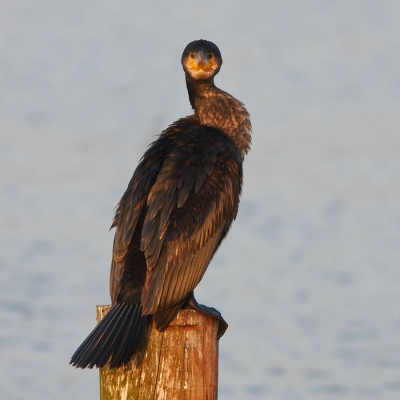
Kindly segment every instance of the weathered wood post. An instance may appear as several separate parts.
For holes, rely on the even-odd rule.
[[[160,333],[153,325],[150,330],[147,346],[139,349],[137,356],[140,361],[136,367],[132,362],[120,368],[110,370],[108,364],[100,370],[100,400],[217,400],[218,364],[218,320],[192,310],[182,309],[164,332]],[[99,322],[109,310],[110,306],[97,306],[97,321]]]

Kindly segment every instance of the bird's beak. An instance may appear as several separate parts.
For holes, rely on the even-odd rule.
[[[212,61],[207,58],[205,54],[201,51],[199,51],[196,55],[192,62],[192,67],[197,71],[202,70],[206,72],[207,72],[211,69],[212,65]]]

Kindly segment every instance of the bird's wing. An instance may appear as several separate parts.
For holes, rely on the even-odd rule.
[[[110,293],[113,305],[115,303],[120,293],[120,289],[119,285],[125,269],[125,259],[139,220],[143,211],[147,206],[146,202],[149,192],[157,178],[165,159],[168,155],[170,151],[177,134],[185,130],[190,126],[199,124],[198,118],[193,115],[177,121],[161,134],[157,140],[151,144],[149,148],[144,154],[131,179],[127,189],[117,206],[113,222],[110,229],[116,227],[113,246],[113,256],[111,265],[110,280]]]
[[[113,256],[111,265],[110,280],[110,296],[114,304],[119,294],[119,283],[123,275],[125,264],[125,258],[141,214],[146,205],[147,196],[151,188],[155,181],[164,160],[165,148],[168,144],[166,139],[161,138],[153,144],[145,154],[135,171],[126,191],[117,206],[113,222],[111,228],[116,227],[113,246]]]
[[[226,136],[210,128],[196,127],[187,132],[184,139],[179,142],[164,163],[160,172],[148,195],[147,203],[148,207],[142,230],[141,249],[145,254],[147,265],[147,272],[141,300],[143,308],[143,315],[157,312],[180,302],[197,286],[218,246],[228,230],[237,212],[242,180],[241,158],[236,148]]]

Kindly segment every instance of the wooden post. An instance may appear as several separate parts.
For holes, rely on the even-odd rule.
[[[109,364],[100,369],[100,400],[217,400],[218,364],[218,341],[217,337],[218,320],[192,310],[185,309],[179,311],[177,316],[166,330],[160,334],[152,324],[149,334],[147,345],[138,350],[137,356],[139,361],[137,366],[132,362],[120,368],[109,370]],[[97,306],[97,321],[99,322],[109,310],[110,306]]]

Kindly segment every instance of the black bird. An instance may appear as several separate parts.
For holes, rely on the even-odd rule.
[[[183,53],[181,60],[185,74],[190,103],[194,111],[193,115],[181,119],[170,125],[146,151],[134,173],[126,191],[118,204],[112,226],[116,228],[114,240],[110,279],[111,309],[72,356],[70,364],[82,368],[103,367],[111,357],[110,368],[115,368],[128,363],[135,353],[145,328],[152,318],[159,332],[165,330],[182,307],[195,309],[220,319],[219,337],[225,332],[227,325],[218,310],[198,304],[193,295],[193,291],[200,281],[217,249],[226,235],[237,214],[242,184],[242,164],[251,142],[251,125],[248,113],[241,102],[214,85],[214,77],[219,71],[222,64],[221,53],[216,45],[206,40],[198,40],[188,44]]]

